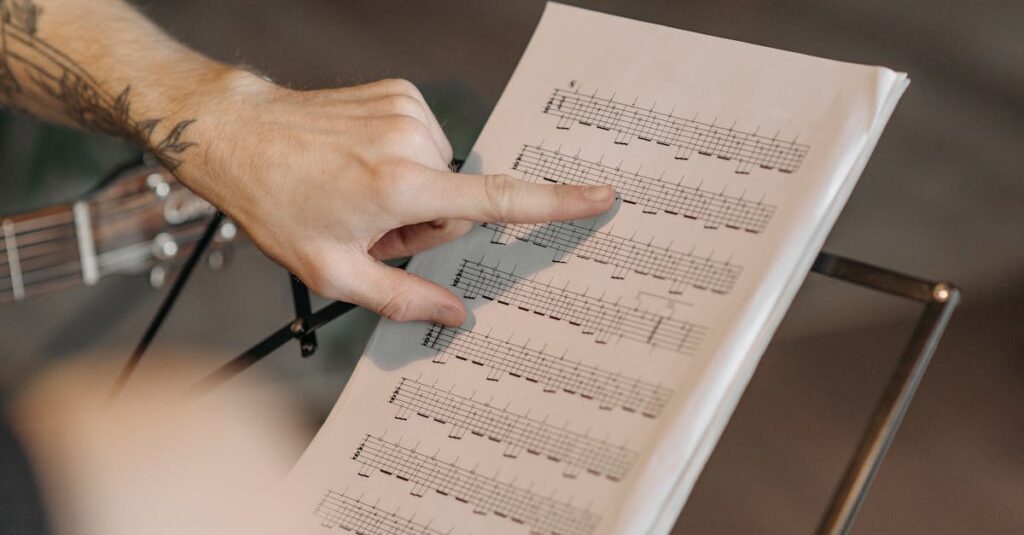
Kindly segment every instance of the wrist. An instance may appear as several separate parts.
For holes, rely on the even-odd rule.
[[[211,118],[215,117],[218,106],[230,101],[233,86],[238,85],[237,80],[251,75],[233,67],[209,61],[204,58],[200,64],[192,65],[183,72],[176,72],[174,77],[164,76],[163,83],[146,86],[146,93],[132,97],[138,134],[138,140],[144,148],[172,170],[176,170],[187,159],[194,158],[199,141],[196,136],[202,135]]]
[[[260,111],[282,89],[263,77],[245,69],[220,65],[220,69],[205,74],[204,81],[178,96],[176,110],[163,123],[163,135],[153,135],[147,147],[163,164],[172,169],[180,180],[194,191],[236,219],[240,216],[239,209],[247,204],[243,198],[248,189],[238,182],[247,175],[243,170],[253,150],[237,141],[246,134],[253,134],[252,113]],[[175,128],[179,128],[180,133],[175,140]]]

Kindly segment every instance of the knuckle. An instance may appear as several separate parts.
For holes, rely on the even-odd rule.
[[[307,259],[304,263],[306,267],[301,278],[308,288],[318,295],[330,298],[339,298],[337,286],[334,274],[332,270],[328,264],[315,255],[306,255]]]
[[[417,97],[420,93],[416,86],[408,80],[399,78],[394,78],[392,79],[386,79],[381,82],[385,87],[386,91],[390,94],[403,94],[412,97]]]
[[[408,313],[408,301],[400,296],[395,295],[382,305],[378,313],[382,316],[390,320],[397,321],[401,321],[405,319]]]
[[[462,236],[469,232],[474,226],[471,221],[461,220],[445,220],[439,223],[440,227],[439,232],[447,238],[454,239]],[[435,228],[438,226],[438,222],[434,222]]]
[[[513,205],[517,191],[517,184],[515,180],[505,175],[485,175],[483,180],[484,196],[486,200],[489,217],[496,220],[505,219],[506,214],[508,214]]]
[[[406,160],[396,159],[383,162],[373,168],[369,199],[388,213],[397,214],[406,209],[410,200],[410,186],[414,184],[413,178],[418,175],[420,170],[417,164]]]
[[[414,162],[402,159],[395,159],[380,163],[375,169],[375,174],[380,182],[387,184],[406,179],[414,175],[418,172],[419,168]]]
[[[407,290],[408,282],[408,278],[402,278],[390,292],[389,297],[379,306],[377,311],[381,316],[394,321],[402,321],[409,318],[410,305],[410,301]]]
[[[393,115],[387,119],[386,127],[386,135],[389,141],[395,143],[414,144],[422,142],[429,134],[426,130],[425,126],[418,120],[407,115]]]
[[[384,103],[385,107],[390,113],[398,115],[404,115],[418,118],[423,116],[423,111],[420,102],[416,99],[406,94],[396,94],[386,97]]]

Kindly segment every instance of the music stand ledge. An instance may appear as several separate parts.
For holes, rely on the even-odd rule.
[[[818,527],[817,533],[830,535],[848,533],[882,461],[909,406],[960,296],[960,291],[948,283],[928,281],[821,251],[810,270],[815,273],[923,304],[924,308],[896,369],[876,407],[870,424],[863,434],[859,445]],[[356,306],[348,303],[334,302],[316,311],[311,311],[308,289],[296,278],[289,273],[297,319],[280,328],[188,389],[189,395],[198,395],[217,387],[290,341],[298,340],[302,357],[312,356],[317,347],[315,331]],[[126,383],[175,302],[197,261],[210,241],[206,238],[197,243],[136,349],[119,376],[111,393],[111,399],[117,396]],[[224,219],[219,211],[210,222],[203,237],[211,236]]]

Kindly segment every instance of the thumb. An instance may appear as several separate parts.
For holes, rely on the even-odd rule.
[[[356,271],[363,282],[351,290],[351,300],[370,309],[384,317],[396,321],[429,321],[451,326],[461,325],[465,321],[466,313],[465,306],[459,298],[449,291],[437,284],[401,269],[392,267],[367,256],[360,260]]]

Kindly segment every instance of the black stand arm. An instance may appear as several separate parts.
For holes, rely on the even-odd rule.
[[[292,330],[301,335],[299,338],[301,355],[304,357],[309,357],[315,352],[318,346],[317,340],[315,332],[306,330],[305,320],[312,312],[311,307],[309,291],[307,287],[293,274],[289,273],[289,277],[291,284],[294,306],[296,314],[296,319],[292,324]]]
[[[269,336],[219,368],[189,389],[187,395],[194,396],[203,394],[215,388],[259,361],[264,357],[293,339],[301,340],[323,326],[356,307],[352,304],[338,301],[330,304],[303,318],[299,318],[280,328]]]
[[[177,276],[172,286],[132,354],[117,378],[106,400],[110,403],[118,397],[141,360],[143,355],[156,335],[177,299],[198,261],[218,230],[223,220],[223,214],[217,210],[199,240]]]

